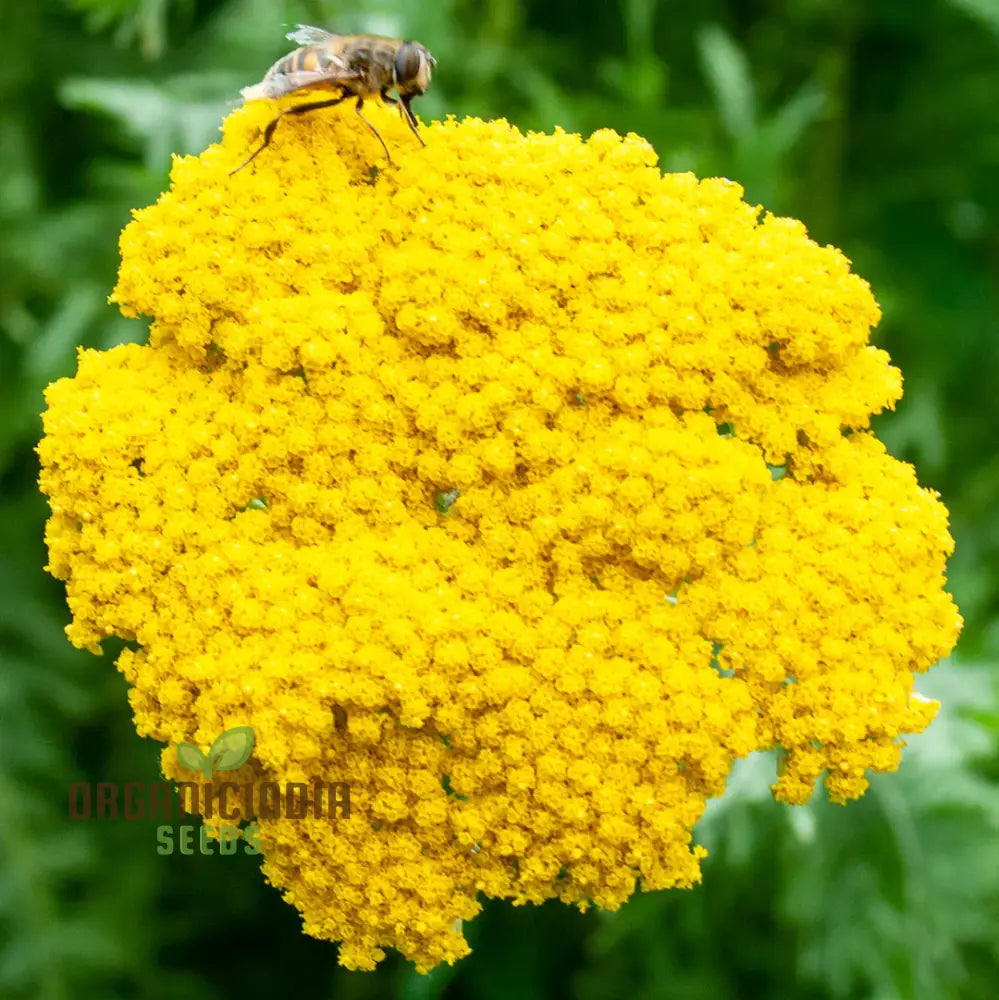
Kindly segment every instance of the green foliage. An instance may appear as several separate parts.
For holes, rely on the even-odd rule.
[[[317,996],[425,998],[686,998],[690,1000],[972,1000],[991,995],[999,978],[999,707],[995,672],[999,646],[999,452],[993,442],[999,407],[995,391],[999,191],[995,137],[999,129],[999,3],[993,0],[750,3],[565,0],[363,0],[355,5],[331,0],[16,0],[5,7],[0,47],[0,931],[0,996],[14,1000],[120,996],[146,1000],[273,995],[293,984]],[[803,218],[816,239],[841,246],[874,288],[885,315],[876,337],[906,373],[906,395],[897,413],[878,419],[881,437],[945,495],[958,541],[949,580],[968,622],[957,660],[932,671],[919,687],[945,703],[940,718],[909,746],[899,774],[879,776],[863,801],[839,808],[820,798],[799,810],[777,806],[765,792],[776,762],[763,756],[738,764],[724,800],[712,804],[697,833],[712,852],[697,890],[639,896],[615,914],[491,904],[468,929],[474,956],[421,978],[394,956],[374,975],[338,970],[335,947],[302,936],[297,915],[258,875],[254,857],[158,856],[154,821],[69,821],[66,792],[72,781],[153,781],[159,777],[159,747],[134,736],[125,685],[110,661],[71,650],[61,631],[68,618],[62,589],[42,574],[44,507],[34,484],[43,386],[73,371],[75,348],[143,339],[143,323],[121,319],[105,301],[116,275],[117,235],[133,208],[151,202],[166,185],[171,152],[195,152],[215,139],[222,115],[286,48],[284,24],[297,21],[416,37],[432,50],[441,64],[419,114],[507,116],[522,128],[637,131],[654,142],[664,167],[733,177],[766,209]]]

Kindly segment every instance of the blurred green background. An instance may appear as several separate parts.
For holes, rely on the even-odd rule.
[[[311,998],[649,998],[802,1000],[987,998],[999,994],[999,595],[999,453],[995,446],[999,404],[999,2],[995,0],[708,0],[697,5],[655,0],[360,0],[355,4],[261,0],[5,0],[0,36],[0,999],[266,997],[291,989]],[[34,450],[45,383],[73,372],[76,345],[104,347],[146,335],[142,322],[122,320],[105,301],[115,278],[118,230],[166,186],[170,152],[196,152],[215,139],[222,115],[288,46],[284,24],[297,21],[419,38],[440,61],[431,92],[417,103],[420,116],[505,116],[523,128],[637,131],[655,143],[664,167],[727,176],[745,185],[748,200],[804,220],[815,240],[840,246],[874,287],[885,316],[874,336],[906,374],[906,399],[877,423],[881,435],[949,504],[957,545],[949,580],[968,623],[955,657],[920,682],[946,705],[929,732],[912,740],[899,774],[878,777],[862,802],[835,808],[818,795],[808,808],[778,807],[765,792],[775,763],[763,757],[738,765],[725,800],[713,804],[697,832],[712,852],[697,890],[639,896],[616,914],[492,904],[468,929],[474,956],[422,978],[394,954],[375,974],[348,973],[336,966],[336,947],[301,935],[297,914],[259,877],[255,858],[159,857],[153,823],[68,823],[65,790],[73,780],[155,780],[159,746],[137,739],[113,660],[71,650],[62,633],[67,617],[61,586],[44,575],[43,521]]]

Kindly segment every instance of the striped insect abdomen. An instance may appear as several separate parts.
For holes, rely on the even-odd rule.
[[[324,46],[313,45],[296,49],[275,63],[267,73],[264,79],[276,75],[286,75],[293,72],[310,71],[324,71],[330,63],[330,58]]]

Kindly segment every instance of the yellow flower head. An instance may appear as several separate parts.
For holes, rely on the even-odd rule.
[[[943,505],[867,431],[869,416],[900,398],[900,374],[867,339],[880,314],[869,289],[837,249],[815,245],[797,221],[759,214],[733,182],[659,173],[652,148],[638,137],[522,134],[505,122],[448,121],[424,128],[425,150],[389,108],[364,108],[393,151],[394,166],[350,106],[283,120],[270,147],[233,177],[276,107],[257,101],[229,116],[222,144],[174,163],[171,190],[124,229],[116,300],[125,314],[153,316],[149,345],[80,352],[78,375],[50,386],[41,453],[51,571],[67,584],[73,643],[96,650],[107,635],[134,642],[120,657],[140,735],[204,745],[231,726],[253,726],[257,744],[249,781],[349,782],[350,819],[259,819],[266,874],[302,912],[308,933],[340,942],[344,965],[370,969],[391,945],[425,969],[468,952],[460,927],[479,910],[477,895],[617,908],[635,889],[692,885],[704,853],[691,834],[708,798],[722,794],[733,758],[780,746],[779,799],[803,803],[820,775],[839,802],[863,794],[867,772],[896,768],[904,734],[924,729],[937,707],[912,695],[912,676],[952,649],[961,623],[943,582],[950,542]]]

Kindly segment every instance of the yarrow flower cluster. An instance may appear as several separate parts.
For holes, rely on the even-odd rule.
[[[924,729],[937,707],[913,694],[912,677],[951,650],[961,623],[943,582],[951,545],[944,506],[868,431],[869,417],[901,397],[900,373],[867,340],[880,314],[869,289],[838,250],[812,243],[800,222],[762,215],[731,181],[660,174],[652,147],[637,137],[522,134],[503,121],[451,120],[426,126],[423,150],[389,108],[366,107],[397,161],[387,166],[375,139],[349,109],[286,119],[254,165],[230,177],[275,109],[255,101],[228,118],[222,144],[174,163],[171,190],[124,229],[116,300],[125,314],[154,317],[148,345],[80,352],[78,373],[49,387],[41,452],[51,573],[66,582],[73,644],[97,651],[103,638],[118,635],[138,733],[164,742],[206,744],[230,726],[252,726],[257,737],[250,782],[349,782],[351,818],[259,818],[266,875],[302,913],[307,933],[340,942],[343,965],[370,969],[394,946],[424,970],[469,951],[461,930],[484,896],[616,908],[636,890],[692,886],[704,853],[691,836],[708,798],[722,795],[733,759],[779,746],[778,800],[802,804],[820,776],[837,802],[862,795],[869,773],[896,768],[904,735]],[[164,751],[164,770],[181,775],[173,751]]]

